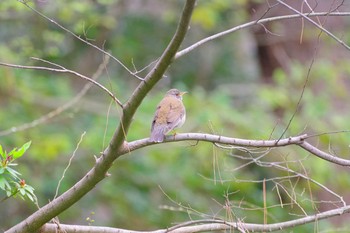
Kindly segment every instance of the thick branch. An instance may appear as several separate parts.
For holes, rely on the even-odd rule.
[[[177,29],[171,41],[153,69],[139,85],[131,97],[123,107],[123,113],[121,122],[112,139],[109,145],[95,165],[85,176],[70,189],[59,197],[40,209],[25,220],[8,230],[7,233],[20,232],[35,232],[43,225],[78,201],[82,197],[92,189],[99,182],[104,178],[107,171],[114,161],[121,155],[146,146],[154,144],[147,139],[140,140],[129,143],[125,142],[126,136],[133,117],[137,109],[145,97],[154,86],[163,76],[166,70],[174,59],[175,53],[177,58],[187,53],[196,47],[206,42],[243,28],[256,24],[271,21],[271,19],[264,19],[243,25],[218,34],[197,43],[192,47],[186,49],[176,54],[185,36],[188,29],[190,20],[195,3],[195,0],[187,0]],[[177,134],[176,137],[170,136],[166,138],[165,142],[188,140],[204,141],[243,146],[270,147],[285,146],[295,144],[312,153],[322,158],[335,163],[346,166],[350,166],[350,161],[338,158],[321,151],[304,141],[305,135],[278,140],[251,140],[237,139],[207,134]],[[350,206],[345,207],[325,212],[312,216],[308,216],[303,218],[282,223],[270,224],[263,225],[257,224],[231,223],[224,222],[205,224],[194,226],[186,226],[172,230],[172,232],[195,232],[215,230],[222,230],[244,226],[243,229],[251,229],[251,231],[271,231],[294,226],[341,214],[350,212]],[[82,78],[87,77],[82,77],[70,70],[60,70],[55,72],[66,72],[75,74]],[[50,224],[46,224],[43,230],[50,229],[46,227],[56,227]],[[107,232],[127,232],[117,228],[117,231],[104,231]],[[169,229],[155,232],[167,232]],[[50,70],[46,66],[41,69]],[[295,17],[301,17],[301,15],[296,15]],[[275,19],[282,19],[282,16]],[[327,15],[332,15],[332,13],[327,13]]]
[[[350,212],[350,206],[346,206],[335,209],[312,215],[297,219],[284,222],[269,224],[256,224],[240,222],[228,222],[220,220],[210,220],[212,219],[204,220],[192,221],[187,224],[183,224],[166,229],[157,230],[153,231],[135,231],[116,228],[105,227],[87,226],[67,225],[59,224],[60,229],[67,233],[83,233],[87,232],[94,233],[100,232],[109,233],[175,233],[186,233],[210,231],[219,231],[237,229],[243,232],[270,232],[277,231],[301,225],[336,216],[345,214]],[[57,225],[53,224],[46,224],[42,229],[41,233],[55,233],[58,229]]]
[[[187,32],[192,14],[195,4],[196,0],[187,0],[177,29],[172,39],[155,66],[147,75],[143,81],[139,85],[135,90],[131,97],[124,106],[124,109],[122,119],[117,131],[115,133],[113,137],[112,142],[110,146],[114,149],[118,148],[125,139],[130,125],[134,115],[138,107],[141,103],[148,93],[163,76],[165,72],[170,65],[173,59],[181,44],[184,39]]]
[[[222,144],[238,146],[249,147],[278,147],[296,144],[300,144],[304,142],[304,140],[307,136],[306,134],[298,136],[277,140],[252,140],[235,138],[217,135],[200,133],[182,133],[175,136],[170,135],[165,137],[164,143],[171,142],[192,140],[197,141],[203,141]],[[136,141],[130,142],[125,146],[121,152],[121,155],[147,146],[157,144],[154,142],[152,142],[147,138],[143,139],[137,140]]]
[[[75,203],[92,189],[103,179],[115,159],[119,156],[118,152],[123,146],[127,131],[131,123],[132,118],[138,107],[146,95],[151,89],[162,77],[164,73],[169,66],[173,58],[180,46],[188,29],[190,20],[195,4],[195,0],[187,0],[177,29],[171,41],[159,60],[154,69],[150,72],[142,83],[138,87],[123,109],[123,116],[119,127],[115,133],[109,145],[102,155],[97,161],[95,166],[78,182],[71,188],[56,199],[46,205],[23,221],[6,231],[6,233],[29,232],[27,233],[35,232],[43,225]],[[69,72],[69,70],[61,70],[57,72]]]
[[[304,140],[309,137],[305,134],[303,135],[276,140],[253,140],[234,138],[217,135],[210,134],[194,133],[186,133],[184,134],[176,134],[176,136],[167,136],[163,143],[172,142],[190,140],[199,141],[203,141],[222,144],[238,146],[249,147],[279,147],[291,145],[297,145],[307,151],[316,156],[329,162],[343,166],[350,166],[350,160],[340,158],[332,155],[320,150]],[[156,144],[150,141],[146,138],[127,143],[120,153],[121,154],[125,154],[138,149],[151,145]]]

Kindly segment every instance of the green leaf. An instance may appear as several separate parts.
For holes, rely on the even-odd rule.
[[[6,169],[11,176],[15,179],[19,179],[19,175],[22,175],[20,173],[13,169],[9,167],[6,168]]]
[[[16,152],[17,148],[15,148],[17,147],[13,148],[9,153],[8,152],[6,157],[10,156],[14,156],[12,155]]]
[[[0,144],[0,154],[4,160],[5,158],[6,160],[6,155],[3,150],[2,146]]]
[[[20,148],[16,151],[13,152],[13,158],[14,160],[22,156],[30,146],[31,145],[31,141],[30,141],[26,143]]]
[[[16,163],[9,163],[8,166],[13,166],[11,167],[18,166],[18,164]]]
[[[4,167],[0,167],[0,175],[4,173],[5,172],[5,168]]]
[[[6,193],[7,197],[9,197],[13,195],[12,191],[11,190],[7,190]]]
[[[18,189],[21,195],[24,196],[25,196],[26,192],[24,188],[20,188]]]
[[[34,193],[34,189],[33,187],[29,185],[25,185],[24,190],[25,188],[26,194],[25,194],[30,200],[31,201],[35,203],[37,202],[37,199]]]
[[[5,190],[11,189],[11,186],[10,185],[4,176],[0,176],[0,189]]]
[[[28,185],[27,185],[24,187],[27,192],[34,195],[34,188],[32,186]]]
[[[34,199],[34,198],[30,193],[26,193],[26,196],[31,200],[29,201],[35,202]]]

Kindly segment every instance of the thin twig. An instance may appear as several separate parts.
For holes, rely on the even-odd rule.
[[[324,185],[308,176],[293,170],[291,168],[280,165],[276,162],[265,162],[259,161],[258,163],[258,157],[257,159],[253,158],[251,158],[251,162],[252,162],[261,167],[273,167],[286,172],[293,174],[294,175],[289,175],[285,177],[281,177],[278,179],[276,177],[268,179],[253,181],[255,180],[240,180],[236,178],[235,177],[235,182],[241,182],[258,183],[262,183],[265,181],[272,181],[276,183],[277,180],[290,179],[291,178],[300,177],[306,180],[308,183],[309,189],[310,187],[310,182],[318,186],[323,189],[327,192],[339,199],[339,203],[340,202],[345,206],[346,204],[343,198],[339,195]],[[304,172],[305,173],[307,172],[303,166]],[[312,194],[310,193],[311,201],[312,199]],[[298,162],[301,163],[300,159]]]
[[[288,122],[288,123],[284,130],[281,134],[279,138],[279,140],[283,138],[285,135],[285,134],[289,128],[293,120],[298,112],[300,108],[301,102],[303,98],[306,88],[310,78],[311,70],[313,66],[314,63],[317,50],[318,47],[316,47],[315,50],[311,63],[309,66],[304,84],[303,85],[299,98],[294,111]]]
[[[343,205],[344,206],[346,206],[346,202],[344,201],[343,197],[339,195],[324,185],[317,181],[301,173],[295,171],[289,168],[279,165],[272,163],[268,163],[270,164],[274,167],[287,172],[292,173],[299,176],[300,177],[306,180],[311,182],[325,190],[327,192],[338,198],[339,200]]]
[[[0,61],[0,65],[14,68],[19,69],[26,69],[41,70],[54,72],[63,73],[69,73],[79,77],[92,83],[101,89],[105,92],[110,96],[111,96],[114,101],[122,108],[123,108],[123,104],[115,97],[113,93],[112,93],[105,87],[101,84],[94,80],[75,71],[71,70],[70,70],[62,66],[55,64],[57,67],[61,67],[59,69],[55,68],[46,67],[38,66],[32,66],[18,65],[1,62]],[[42,59],[36,58],[34,59],[36,59],[49,64],[53,64],[50,62]]]
[[[176,210],[178,211],[185,212],[192,215],[196,215],[203,218],[207,218],[211,217],[210,215],[200,212],[199,211],[192,208],[188,206],[185,206],[181,203],[176,201],[172,198],[164,191],[160,185],[158,186],[161,191],[168,199],[170,201],[180,207]],[[171,208],[165,208],[165,206],[161,206],[162,209],[169,209]],[[170,210],[174,210],[174,208],[173,208]]]
[[[51,119],[59,115],[73,106],[82,98],[93,85],[93,83],[89,82],[90,83],[86,83],[79,93],[75,96],[68,102],[63,105],[44,115],[39,118],[27,123],[23,124],[19,126],[11,127],[12,128],[6,130],[0,131],[0,137],[3,136],[8,135],[12,133],[26,130],[32,128],[49,121]],[[100,64],[96,72],[93,74],[92,79],[95,80],[101,75],[103,71],[106,67],[109,61],[109,57],[105,56],[104,62]]]
[[[295,195],[290,195],[286,188],[280,184],[276,183],[276,185],[278,185],[283,191],[284,189],[285,194],[287,194],[287,195],[295,205],[299,207],[299,208],[304,214],[304,216],[308,216],[305,210],[304,209],[299,203],[296,199]]]
[[[80,138],[79,142],[78,142],[74,151],[73,152],[72,156],[71,156],[67,165],[63,172],[61,177],[58,183],[56,188],[56,192],[54,198],[52,199],[56,199],[58,195],[58,190],[59,192],[60,185],[64,178],[66,173],[70,166],[72,161],[75,156],[76,152],[78,149],[82,141],[84,136],[85,136],[86,132],[83,132],[83,133]]]
[[[73,37],[86,44],[96,49],[106,55],[110,57],[122,66],[125,70],[129,72],[129,74],[133,76],[142,81],[144,79],[138,76],[124,65],[121,61],[108,52],[102,49],[77,35],[60,24],[54,20],[48,17],[34,8],[28,5],[27,1],[23,0],[19,0],[19,1],[31,10],[43,18],[54,24],[61,29],[66,32],[73,36]]]
[[[350,50],[350,46],[347,45],[347,44],[332,33],[326,29],[321,25],[317,23],[309,17],[314,15],[311,13],[304,13],[304,14],[297,10],[292,7],[284,2],[280,0],[277,0],[277,2],[284,6],[295,13],[296,13],[305,19],[318,28],[329,36],[347,49]],[[328,12],[326,15],[329,16],[333,14]]]
[[[321,133],[313,134],[308,135],[307,138],[319,137],[321,136],[335,134],[346,133],[350,133],[350,130],[340,130],[336,131],[333,131]]]
[[[267,212],[268,214],[267,210],[266,195],[266,181],[264,177],[263,182],[263,207],[264,205],[263,210],[263,222],[265,226],[267,223]]]

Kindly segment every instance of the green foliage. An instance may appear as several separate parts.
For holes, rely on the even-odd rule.
[[[223,21],[227,20],[231,20],[233,19],[227,18],[226,17],[226,13],[233,8],[238,7],[244,6],[246,2],[246,0],[235,1],[232,5],[232,1],[226,0],[212,0],[210,1],[202,1],[197,7],[193,14],[192,18],[192,22],[199,25],[204,28],[204,30],[210,31],[216,29]],[[241,17],[241,21],[243,18],[245,17]]]
[[[256,164],[245,165],[245,159],[255,155],[255,151],[245,151],[240,148],[220,149],[208,143],[180,142],[143,148],[119,158],[109,171],[111,175],[78,203],[59,216],[61,222],[79,222],[144,230],[170,226],[173,222],[179,222],[204,216],[226,219],[243,218],[245,222],[263,222],[263,183],[252,182],[291,174],[269,167],[261,167]],[[143,102],[133,120],[128,136],[128,141],[148,137],[155,108],[167,89],[175,87],[190,93],[183,98],[187,111],[187,122],[178,132],[196,132],[215,133],[239,138],[258,139],[279,138],[286,127],[297,105],[305,80],[308,66],[292,60],[288,74],[280,69],[275,70],[272,84],[266,84],[250,73],[252,62],[245,59],[242,43],[249,40],[233,35],[210,43],[174,62],[167,75]],[[110,99],[93,87],[85,97],[70,109],[38,126],[1,137],[2,145],[20,145],[30,139],[34,142],[29,155],[22,158],[25,165],[21,171],[24,177],[30,177],[39,200],[52,200],[58,182],[81,133],[88,131],[61,186],[61,191],[65,191],[81,178],[95,163],[94,155],[98,157],[106,146],[119,122],[120,110],[110,103]],[[140,69],[156,59],[171,38],[181,5],[170,1],[167,9],[152,6],[151,14],[146,8],[129,9],[127,1],[98,0],[94,1],[58,1],[53,4],[38,3],[42,12],[89,41],[110,51],[130,68],[133,64]],[[0,6],[3,27],[0,28],[0,61],[22,64],[44,65],[27,59],[33,56],[44,58],[91,76],[101,61],[101,55],[36,15],[16,1],[1,1]],[[0,67],[0,106],[5,111],[0,111],[1,130],[10,129],[35,120],[69,101],[82,87],[84,83],[77,79],[63,74],[25,70],[17,70]],[[287,131],[285,137],[306,132],[310,134],[348,129],[348,92],[346,86],[350,72],[347,59],[334,65],[325,57],[315,62],[299,109]],[[193,24],[186,39],[184,47],[210,34],[240,24],[246,17],[245,1],[216,1],[199,1],[193,17]],[[262,160],[284,164],[301,173],[307,172],[310,177],[326,185],[332,184],[336,192],[349,186],[348,173],[338,171],[327,162],[311,156],[296,147],[271,150]],[[292,205],[280,206],[281,198],[284,203],[300,202],[308,213],[316,212],[310,200],[309,192],[316,196],[322,190],[314,184],[309,191],[305,180],[295,178],[289,180],[283,189],[271,181],[266,183],[267,188],[268,222],[292,219],[290,214],[301,214],[299,209]],[[107,72],[98,79],[124,102],[131,94],[138,81],[126,74],[116,63],[112,62],[106,68]],[[32,187],[21,181],[20,175],[13,167],[13,161],[0,169],[0,189],[6,191],[6,196],[14,194],[36,201]],[[339,155],[348,153],[349,134],[333,134],[310,140],[321,148]],[[313,230],[313,225],[299,227],[295,232],[309,232]],[[18,206],[18,216],[24,219],[27,206]],[[22,147],[11,152],[18,158],[27,148]],[[0,225],[7,227],[14,223],[0,219]],[[7,160],[4,152],[1,148],[2,162]],[[7,215],[5,208],[0,208],[0,215]],[[305,170],[300,167],[299,159],[302,159]],[[94,211],[93,221],[88,216]],[[232,209],[225,208],[226,201]],[[9,13],[18,18],[9,18]],[[12,213],[17,208],[11,206]],[[290,193],[295,194],[294,201]]]
[[[28,198],[31,202],[37,203],[37,199],[34,193],[34,188],[26,183],[23,179],[20,178],[21,174],[12,167],[18,165],[14,161],[19,158],[23,156],[23,155],[30,146],[32,141],[26,143],[19,149],[15,148],[8,153],[3,149],[1,145],[0,146],[0,189],[5,192],[7,197],[0,200],[3,201],[10,197],[14,196],[18,196],[23,199]]]

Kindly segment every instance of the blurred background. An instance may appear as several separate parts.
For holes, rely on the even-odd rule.
[[[293,136],[304,133],[315,134],[336,131],[349,130],[350,51],[308,23],[299,18],[253,26],[208,43],[175,61],[162,79],[143,102],[134,118],[128,137],[128,141],[149,137],[151,123],[156,106],[168,89],[177,88],[190,93],[183,98],[187,111],[187,122],[178,132],[204,132],[249,139],[276,139],[281,136],[295,110],[305,82],[306,86],[298,111],[284,136]],[[340,206],[339,199],[310,182],[280,169],[262,166],[268,162],[274,162],[314,179],[350,201],[348,169],[333,165],[309,154],[297,147],[280,148],[269,151],[262,159],[263,163],[258,165],[247,160],[263,154],[263,150],[248,151],[237,148],[219,148],[209,143],[180,142],[143,148],[119,158],[109,171],[111,175],[80,201],[59,216],[60,223],[106,226],[140,230],[158,229],[191,219],[214,218],[260,223],[264,222],[263,185],[261,181],[266,179],[266,203],[268,207],[268,223],[284,221]],[[16,130],[69,102],[80,92],[86,83],[73,75],[51,72],[9,68],[0,66],[0,144],[8,151],[31,140],[32,146],[16,167],[28,184],[34,187],[41,207],[54,198],[58,182],[82,134],[86,134],[61,185],[60,193],[65,191],[79,180],[94,165],[95,159],[108,143],[119,121],[120,111],[107,94],[94,86],[73,106],[56,117],[48,119],[42,124],[22,130]],[[28,1],[31,6],[86,40],[110,52],[132,70],[145,70],[138,75],[143,77],[150,69],[149,65],[159,57],[174,33],[184,1],[132,0],[47,1]],[[73,37],[17,1],[0,1],[0,61],[14,64],[43,66],[47,65],[30,57],[45,59],[90,77],[94,74],[103,60],[103,54]],[[291,14],[289,10],[279,5],[270,9],[264,0],[201,0],[197,4],[189,31],[183,44],[182,49],[210,35],[259,18]],[[124,103],[140,82],[111,59],[98,81],[109,89]],[[37,208],[33,203],[16,198],[0,203],[0,226],[3,231],[28,216]],[[349,159],[349,133],[323,134],[308,140],[317,147],[337,156]],[[312,18],[350,45],[350,17],[325,17]],[[295,228],[295,232],[308,231],[319,228],[324,230],[345,229],[345,217],[339,217]],[[310,6],[315,11],[350,11],[349,3],[336,1],[313,1]],[[303,1],[286,1],[299,10],[310,11]]]

